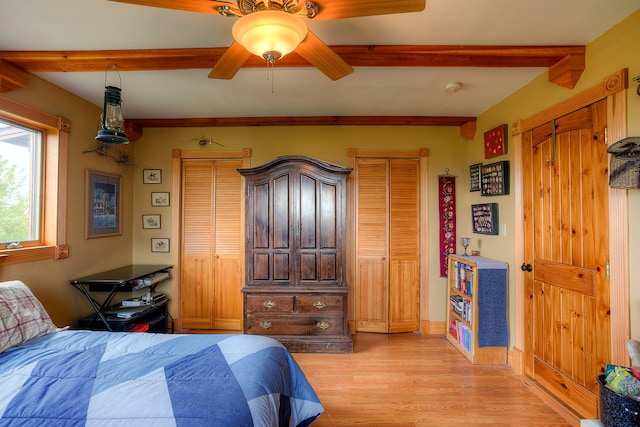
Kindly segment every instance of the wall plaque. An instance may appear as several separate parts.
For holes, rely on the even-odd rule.
[[[485,151],[485,158],[489,158],[505,154],[507,153],[507,125],[503,124],[484,133]]]
[[[484,204],[474,204],[471,206],[472,210],[472,220],[473,222],[472,227],[473,233],[492,235],[498,235],[498,203],[486,203]]]
[[[509,194],[509,161],[502,161],[483,165],[482,164],[481,171],[481,196],[504,195]]]

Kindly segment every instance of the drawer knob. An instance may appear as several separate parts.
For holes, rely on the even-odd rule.
[[[270,329],[272,327],[272,323],[268,321],[261,321],[260,323],[260,327],[262,327],[264,329]]]
[[[263,306],[269,309],[275,308],[277,306],[276,302],[269,300],[267,300],[263,302]]]
[[[321,301],[317,301],[313,303],[313,306],[320,310],[326,307],[326,304],[323,302]]]
[[[325,330],[329,328],[330,326],[331,325],[327,322],[325,321],[321,321],[316,323],[316,327],[320,329]]]

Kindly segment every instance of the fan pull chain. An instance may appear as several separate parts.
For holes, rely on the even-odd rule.
[[[271,90],[272,94],[275,92],[274,87],[274,65],[275,61],[273,61],[267,58],[266,60],[267,70],[267,78],[268,82],[270,79],[271,83]]]
[[[274,64],[271,64],[271,93],[273,94],[275,93],[274,86],[274,75],[275,77],[274,68]]]

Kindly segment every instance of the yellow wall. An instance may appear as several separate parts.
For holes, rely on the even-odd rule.
[[[81,152],[96,148],[95,136],[100,122],[101,109],[42,80],[32,75],[28,87],[1,95],[49,114],[65,117],[71,121],[71,130],[69,143],[68,198],[68,242],[70,246],[70,258],[60,260],[49,260],[22,264],[0,265],[0,281],[11,280],[21,280],[30,286],[46,307],[54,322],[59,326],[74,324],[80,316],[91,312],[90,307],[80,294],[67,283],[69,279],[130,263],[132,256],[132,202],[132,172],[123,170],[113,162],[104,159],[93,153],[85,154]],[[86,168],[123,176],[122,221],[123,235],[115,237],[107,237],[84,240],[85,205],[84,186]]]
[[[512,124],[600,82],[606,76],[626,66],[631,77],[640,75],[640,60],[635,42],[640,39],[640,11],[587,46],[587,68],[575,89],[568,90],[549,83],[545,73],[478,117],[478,132],[474,142],[463,139],[456,127],[372,127],[350,126],[302,127],[192,128],[146,129],[142,138],[126,148],[133,151],[136,167],[125,171],[113,162],[82,151],[95,149],[94,136],[99,124],[100,109],[32,75],[29,87],[1,95],[51,114],[64,116],[72,121],[69,160],[69,203],[68,238],[71,256],[64,260],[0,266],[0,280],[20,279],[29,284],[43,301],[58,325],[73,323],[79,316],[90,312],[89,306],[66,281],[75,277],[130,263],[171,263],[171,255],[150,252],[150,237],[171,237],[171,208],[151,208],[150,191],[171,191],[171,153],[173,149],[194,150],[236,150],[247,147],[253,150],[252,165],[259,165],[285,153],[306,155],[347,166],[347,148],[370,149],[429,149],[429,271],[428,320],[444,322],[446,302],[445,280],[438,275],[437,176],[448,170],[457,177],[457,202],[458,236],[472,236],[471,249],[480,249],[483,256],[501,259],[510,264],[512,287],[514,271],[523,261],[514,258],[514,230],[521,225],[521,220],[514,217],[514,196],[481,197],[468,191],[468,165],[480,162],[485,163],[482,141],[483,132],[502,123]],[[84,172],[86,168],[123,175],[123,236],[85,240],[84,235]],[[634,220],[640,216],[640,191],[629,191],[631,275],[631,330],[634,337],[640,335],[640,266],[632,261],[640,251],[640,229]],[[470,226],[470,203],[499,202],[501,224],[507,235],[489,236],[471,234]],[[637,84],[631,81],[628,93],[629,135],[640,135],[640,96],[636,95]],[[162,214],[162,230],[142,230],[141,214],[158,213]],[[162,184],[142,184],[142,171],[145,167],[163,169]],[[201,147],[192,139],[203,137],[215,139],[225,146],[209,145]],[[512,288],[510,304],[510,321],[514,324],[516,310]],[[513,160],[513,146],[508,154],[494,160]],[[512,327],[511,344],[516,339]]]

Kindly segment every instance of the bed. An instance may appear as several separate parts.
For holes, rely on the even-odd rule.
[[[22,281],[0,282],[0,426],[154,426],[306,426],[312,423],[324,410],[317,396],[292,356],[279,342],[267,337],[243,335],[196,335],[105,332],[57,329],[40,303]]]

